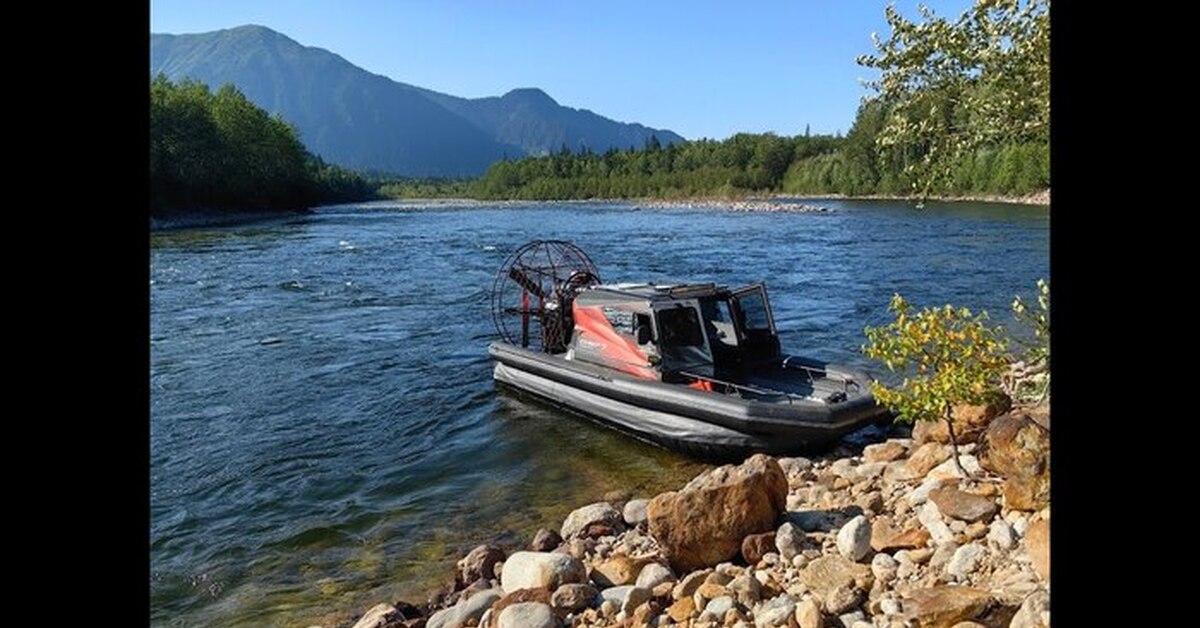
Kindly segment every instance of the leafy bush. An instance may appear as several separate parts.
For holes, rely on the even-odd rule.
[[[872,391],[878,401],[896,413],[898,421],[945,420],[948,427],[955,463],[959,463],[951,412],[955,405],[985,403],[998,391],[997,384],[1008,366],[1007,341],[1001,328],[989,326],[987,313],[972,314],[967,308],[954,308],[948,305],[937,308],[926,308],[914,313],[912,306],[897,293],[890,299],[889,310],[896,318],[894,322],[878,327],[868,327],[863,330],[869,342],[861,348],[868,357],[882,361],[890,371],[902,376],[901,384],[889,386],[877,381],[872,384]]]

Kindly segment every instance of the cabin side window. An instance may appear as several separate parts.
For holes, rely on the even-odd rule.
[[[771,326],[769,320],[766,305],[762,293],[758,292],[754,292],[740,297],[739,302],[744,318],[744,328],[750,330],[770,330]]]

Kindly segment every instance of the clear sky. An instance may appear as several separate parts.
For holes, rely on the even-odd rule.
[[[588,109],[612,119],[671,129],[690,139],[705,137],[722,139],[740,131],[800,135],[809,124],[813,133],[847,132],[861,98],[869,93],[860,81],[874,76],[855,62],[856,56],[873,52],[870,33],[888,34],[883,2],[866,0],[716,1],[663,2],[652,0],[458,0],[150,0],[151,33],[198,33],[248,24],[268,26],[305,45],[324,48],[369,71],[400,81],[464,97],[498,96],[516,87],[540,87],[562,105]],[[937,14],[954,18],[971,4],[970,0],[925,0]],[[897,8],[910,20],[918,17],[915,0],[895,1]]]

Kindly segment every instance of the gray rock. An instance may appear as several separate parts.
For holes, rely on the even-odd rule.
[[[650,599],[652,593],[647,589],[631,585],[623,585],[625,586],[612,587],[605,589],[600,592],[601,598],[606,601],[614,601],[618,606],[618,610],[629,615],[640,605]]]
[[[896,578],[899,565],[895,559],[885,553],[879,553],[874,556],[871,562],[871,567],[872,573],[877,580],[886,583],[890,582]]]
[[[515,553],[506,560],[502,568],[501,585],[506,593],[525,588],[545,588],[553,590],[563,584],[585,582],[587,578],[587,572],[582,562],[569,554],[541,552],[522,552]]]
[[[704,612],[710,613],[719,618],[724,616],[727,611],[734,607],[735,601],[732,597],[727,595],[715,598],[709,601],[705,607]]]
[[[870,462],[859,465],[855,468],[852,479],[855,481],[860,481],[882,477],[888,465],[888,462]]]
[[[847,458],[840,458],[832,463],[829,468],[829,471],[834,474],[847,479],[853,479],[855,474],[855,467],[853,462]]]
[[[432,615],[426,624],[426,628],[461,628],[471,621],[478,622],[486,611],[505,594],[500,588],[493,588],[474,594],[468,598],[462,599],[454,606]]]
[[[556,589],[551,598],[551,604],[553,608],[569,612],[576,612],[592,606],[599,596],[599,592],[597,588],[590,584],[571,583],[562,585]]]
[[[381,628],[386,625],[394,618],[398,618],[399,614],[397,610],[393,605],[385,603],[381,603],[368,610],[353,626],[353,628]]]
[[[802,549],[804,534],[796,525],[789,521],[780,526],[776,533],[775,543],[781,557],[786,561],[791,561],[793,557],[800,553]]]
[[[986,550],[981,544],[971,543],[960,547],[956,550],[946,566],[946,572],[961,581],[975,571],[981,561],[986,555]]]
[[[755,628],[772,628],[788,625],[790,619],[795,612],[796,604],[793,598],[785,593],[765,601],[755,614]]]
[[[856,628],[856,624],[865,621],[865,614],[860,610],[855,610],[838,616],[839,621],[847,628]]]
[[[623,515],[616,510],[607,502],[597,502],[572,511],[564,521],[560,533],[563,539],[571,539],[584,533],[591,524],[598,523],[610,527],[616,532],[620,532],[624,527]]]
[[[941,487],[954,481],[949,478],[937,476],[929,476],[919,486],[908,492],[905,498],[908,503],[914,507],[924,504],[928,499],[931,492]]]
[[[836,541],[838,550],[841,555],[849,560],[857,562],[869,554],[871,549],[870,545],[872,526],[865,516],[858,515],[845,524],[837,533]]]
[[[648,499],[633,499],[626,503],[623,509],[623,518],[626,524],[630,526],[636,526],[647,521],[647,508],[649,501]]]
[[[1042,589],[1027,596],[1010,622],[1009,628],[1048,628],[1050,624],[1050,594]]]
[[[884,597],[880,602],[880,609],[882,614],[886,616],[898,615],[902,612],[900,601],[890,597]]]
[[[846,613],[859,606],[863,600],[863,592],[851,584],[834,588],[825,596],[823,601],[826,611],[831,614],[840,615]]]
[[[1003,519],[996,518],[989,527],[989,531],[987,535],[987,541],[990,546],[1003,551],[1007,551],[1013,549],[1016,545],[1016,538],[1015,533],[1011,525]]]
[[[930,559],[929,564],[931,568],[938,569],[948,564],[952,557],[953,557],[959,546],[953,542],[947,542],[938,546]]]
[[[939,510],[936,505],[931,502],[925,502],[918,512],[918,520],[926,529],[929,532],[932,539],[936,544],[941,544],[952,542],[955,537],[953,533],[943,520]]]
[[[499,615],[498,628],[557,628],[557,621],[550,606],[539,602],[523,602],[507,606]]]
[[[649,563],[643,567],[636,580],[636,586],[649,590],[662,583],[667,582],[675,582],[676,578],[673,572],[667,567],[659,563]]]
[[[799,457],[792,457],[788,458],[778,458],[777,461],[785,473],[789,476],[806,472],[813,468],[813,462],[807,458]]]

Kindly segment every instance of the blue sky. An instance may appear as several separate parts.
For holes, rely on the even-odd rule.
[[[157,33],[198,33],[252,23],[278,30],[305,45],[328,49],[366,70],[404,82],[464,97],[500,95],[516,87],[540,87],[563,105],[585,108],[614,119],[674,130],[689,139],[704,137],[722,139],[740,131],[802,134],[808,124],[813,133],[847,132],[861,98],[870,92],[859,83],[873,74],[855,63],[856,56],[873,52],[870,33],[887,34],[883,2],[818,0],[728,2],[711,1],[669,2],[610,0],[409,1],[393,0],[151,0],[150,31]],[[925,4],[941,16],[956,17],[970,5],[970,0],[926,0]],[[894,2],[905,17],[917,18],[917,1]]]

